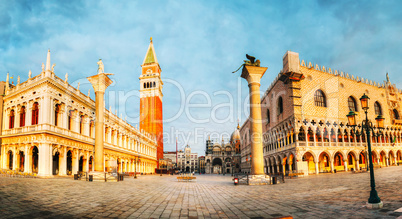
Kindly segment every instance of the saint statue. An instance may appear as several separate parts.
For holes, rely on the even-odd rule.
[[[80,87],[80,82],[78,82],[77,89],[78,91]]]
[[[20,84],[20,76],[18,76],[17,80],[17,84]]]
[[[66,73],[65,76],[65,82],[69,81],[68,80],[68,73]]]
[[[45,67],[44,63],[42,63],[42,73],[44,71]]]
[[[103,73],[104,73],[104,65],[102,61],[102,59],[99,59],[98,63],[97,61],[98,67],[98,74]]]
[[[389,76],[387,71],[386,76],[387,81],[389,84],[390,81]]]
[[[53,64],[52,67],[52,72],[54,72],[54,68],[56,65],[57,64]]]
[[[32,75],[32,74],[31,70],[29,70],[29,74],[28,75],[30,79]]]

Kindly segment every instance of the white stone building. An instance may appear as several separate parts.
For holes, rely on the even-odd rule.
[[[82,171],[90,171],[93,167],[95,102],[87,95],[80,92],[79,88],[75,88],[68,83],[68,75],[63,79],[55,75],[54,66],[50,67],[50,50],[47,57],[46,68],[42,63],[42,72],[33,77],[30,70],[28,81],[20,82],[19,77],[16,85],[10,84],[8,74],[5,86],[4,105],[1,110],[3,114],[1,121],[2,127],[1,138],[1,145],[0,168],[30,173],[36,173],[40,176],[66,175]],[[117,172],[126,172],[153,173],[156,167],[156,149],[157,143],[155,137],[134,127],[105,108],[104,149],[105,171],[109,171],[117,164]]]

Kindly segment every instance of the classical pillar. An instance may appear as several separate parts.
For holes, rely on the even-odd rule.
[[[386,156],[385,158],[386,162],[386,165],[388,168],[389,164],[389,159],[387,158],[390,158]]]
[[[24,151],[24,173],[29,173],[31,168],[29,168],[28,157],[29,157],[28,152],[29,154],[29,148],[26,144]]]
[[[344,160],[344,167],[345,171],[348,171],[348,161],[346,160]]]
[[[355,166],[356,171],[359,171],[360,170],[359,161],[360,160],[356,160],[356,168]]]
[[[242,71],[241,77],[247,80],[249,88],[250,99],[251,137],[251,153],[252,157],[251,162],[251,175],[265,175],[264,172],[263,146],[262,141],[262,127],[261,110],[260,87],[260,80],[266,71],[267,67],[252,66],[245,64]]]
[[[315,174],[319,174],[319,171],[318,162],[319,161],[315,162]]]
[[[38,176],[52,176],[52,165],[53,161],[52,156],[52,148],[51,144],[47,143],[40,143],[39,145],[38,169]]]
[[[89,161],[90,157],[88,156],[90,156],[88,150],[86,153],[86,161],[85,165],[84,172],[89,172],[92,170],[89,170]]]
[[[110,75],[110,73],[103,73],[103,64],[99,66],[99,73],[96,75],[87,78],[92,85],[95,91],[95,105],[96,109],[95,120],[95,156],[94,163],[96,172],[104,172],[104,151],[103,153],[104,145],[103,138],[104,132],[104,93],[107,87],[112,84],[112,80],[106,75]]]
[[[73,151],[72,156],[73,156],[72,163],[72,174],[76,174],[78,172],[79,168],[79,150],[74,150],[76,151],[75,155]]]
[[[331,173],[332,172],[333,174],[334,170],[334,163],[332,159],[330,162]]]
[[[64,145],[62,148],[62,151],[64,152],[60,153],[60,157],[59,158],[60,160],[59,175],[67,175],[67,149]]]

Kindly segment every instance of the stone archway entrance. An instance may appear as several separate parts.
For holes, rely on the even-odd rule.
[[[83,171],[84,163],[84,156],[81,156],[79,159],[79,170],[77,171],[82,172]]]
[[[24,153],[25,152],[21,151],[19,153],[19,163],[18,167],[19,165],[19,170],[20,172],[24,172],[24,157],[25,159],[24,154]]]
[[[94,157],[90,156],[89,163],[88,162],[89,170],[90,171],[92,171],[93,167],[93,158]]]
[[[190,171],[190,167],[188,165],[186,168],[186,172],[189,173]]]
[[[67,168],[67,175],[71,175],[72,173],[72,153],[70,149],[67,153],[67,166],[66,164]]]
[[[57,152],[53,155],[53,175],[58,175],[59,173],[59,160],[60,154],[61,153]]]
[[[7,158],[8,156],[8,161],[7,166],[8,164],[8,169],[11,170],[13,169],[13,153],[10,149],[10,151],[8,151],[8,155]]]
[[[37,147],[35,145],[32,150],[32,172],[34,173],[38,173],[38,161],[39,155],[38,157],[39,152]]]
[[[212,163],[213,169],[213,173],[218,174],[222,173],[222,160],[219,158],[215,158]]]

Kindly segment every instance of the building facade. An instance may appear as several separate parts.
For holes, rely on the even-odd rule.
[[[224,142],[223,138],[221,143],[215,142],[209,139],[206,142],[205,165],[205,173],[210,174],[227,174],[238,173],[240,172],[241,156],[241,148],[240,129],[239,124],[237,128],[232,134],[229,142]]]
[[[172,169],[176,169],[177,167],[177,161],[176,157],[178,156],[178,152],[177,154],[176,151],[165,151],[164,154],[164,156],[163,156],[165,160],[167,159],[171,160],[172,165]]]
[[[183,151],[179,151],[178,154],[178,167],[181,172],[191,173],[192,172],[198,172],[198,153],[193,153],[192,154],[191,149],[188,144]]]
[[[264,138],[264,145],[265,173],[287,173],[294,171],[303,172],[305,175],[339,171],[345,171],[365,169],[367,165],[367,138],[360,125],[355,130],[349,126],[346,115],[352,110],[358,114],[356,118],[360,124],[365,117],[365,113],[361,107],[359,99],[364,93],[370,97],[370,103],[367,117],[375,124],[375,118],[381,114],[385,119],[385,128],[382,133],[375,127],[374,131],[377,136],[371,135],[372,157],[375,165],[384,166],[395,165],[402,162],[402,121],[400,117],[402,92],[390,81],[388,74],[384,83],[378,83],[353,75],[303,61],[299,62],[299,54],[294,52],[287,52],[283,58],[283,68],[267,90],[261,100]],[[241,136],[246,139],[249,134],[245,127],[241,132]]]
[[[5,94],[3,98],[4,105],[1,110],[4,116],[2,120],[0,168],[13,170],[28,173],[36,173],[40,176],[67,175],[81,171],[93,171],[93,161],[95,137],[94,123],[95,115],[95,102],[87,95],[81,93],[79,89],[72,86],[68,82],[68,73],[64,80],[55,75],[54,64],[50,68],[50,52],[49,50],[45,67],[42,63],[42,72],[35,76],[29,71],[28,80],[21,83],[19,77],[16,85],[10,84],[8,74],[5,86]],[[117,168],[117,172],[128,172],[153,173],[157,165],[157,141],[155,136],[134,127],[105,108],[104,147],[104,155],[105,171],[111,171]]]
[[[205,156],[200,156],[198,159],[199,171],[197,172],[204,174],[205,172]]]
[[[163,120],[162,99],[163,95],[162,93],[163,83],[161,79],[161,69],[158,62],[152,40],[152,37],[145,57],[142,66],[142,73],[139,78],[140,82],[140,129],[152,134],[155,135],[158,143],[157,150],[157,160],[162,159],[163,157]]]

